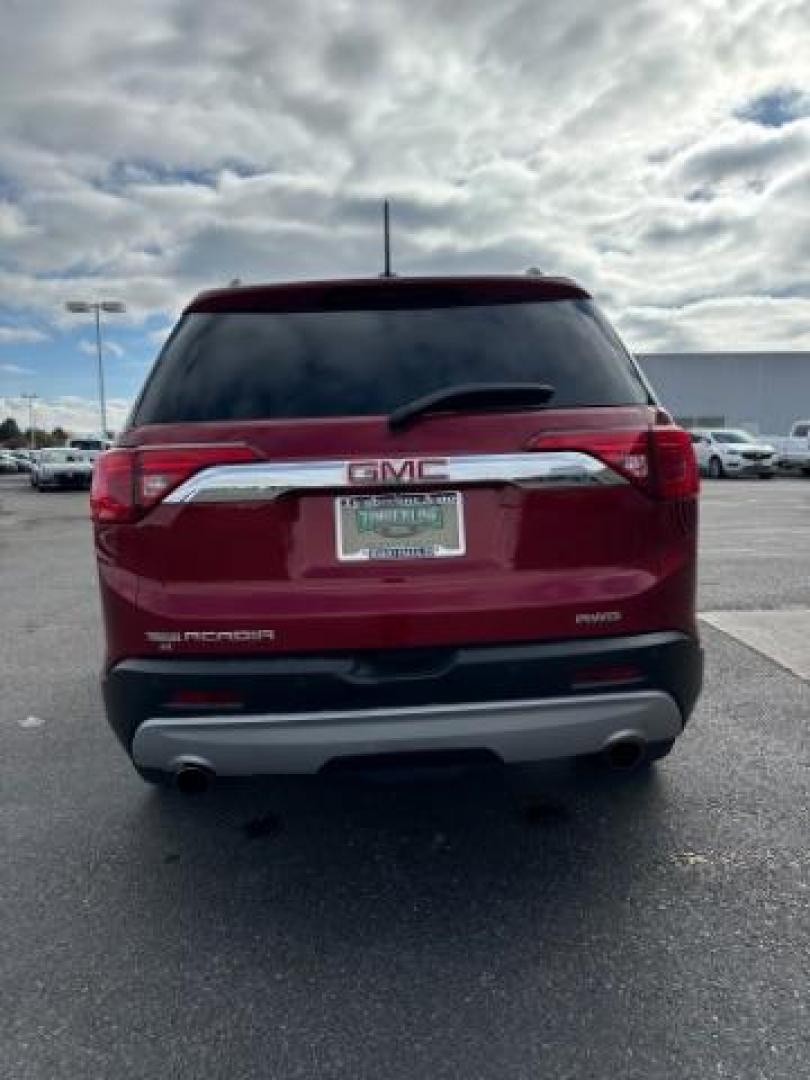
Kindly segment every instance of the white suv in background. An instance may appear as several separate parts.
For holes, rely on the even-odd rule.
[[[758,476],[764,479],[772,477],[776,466],[776,453],[774,447],[766,443],[759,443],[750,433],[737,429],[701,429],[690,432],[699,470],[715,479],[735,475]]]

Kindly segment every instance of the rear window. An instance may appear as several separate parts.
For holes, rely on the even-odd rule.
[[[604,406],[646,403],[650,396],[630,356],[590,300],[575,300],[380,310],[225,312],[193,312],[185,315],[162,351],[133,414],[131,425],[247,419],[314,418],[387,414],[399,406],[437,390],[462,383],[543,382],[555,388],[551,407]]]
[[[99,439],[87,438],[89,439],[74,439],[70,441],[69,446],[73,449],[87,451],[100,451],[105,448],[105,444]]]

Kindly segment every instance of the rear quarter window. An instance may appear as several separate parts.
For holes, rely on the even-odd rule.
[[[193,312],[185,315],[162,351],[131,418],[130,425],[246,419],[286,419],[387,414],[401,405],[439,389],[471,382],[544,382],[555,388],[550,407],[607,406],[649,402],[649,392],[628,352],[590,300],[551,301],[375,310]]]

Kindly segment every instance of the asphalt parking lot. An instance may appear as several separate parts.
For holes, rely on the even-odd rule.
[[[132,1077],[469,1078],[555,1078],[795,1080],[810,1073],[810,872],[808,868],[810,689],[805,681],[810,621],[810,481],[724,481],[704,485],[700,606],[706,614],[707,686],[699,708],[675,752],[649,777],[600,777],[567,767],[544,770],[521,781],[490,775],[396,784],[302,782],[221,784],[200,800],[150,789],[135,775],[102,719],[96,673],[102,651],[85,493],[36,494],[23,478],[0,478],[0,696],[3,853],[0,1057],[7,1080]]]

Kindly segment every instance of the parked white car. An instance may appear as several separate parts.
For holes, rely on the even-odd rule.
[[[89,488],[92,477],[93,463],[85,452],[64,448],[42,449],[31,475],[31,485],[41,491],[48,489],[63,488]]]
[[[16,458],[20,471],[30,472],[33,464],[33,460],[31,451],[26,449],[20,449],[12,451],[12,455]]]
[[[15,455],[10,451],[4,449],[0,449],[0,473],[15,473],[21,471],[23,467]]]
[[[769,478],[773,476],[778,461],[774,447],[739,429],[700,429],[691,432],[693,445],[699,469],[708,476],[718,479],[727,476],[743,475]]]
[[[767,441],[774,446],[776,452],[778,464],[783,467],[800,469],[804,475],[810,475],[810,420],[797,420],[792,426],[790,435],[786,437],[782,436],[767,436]]]

